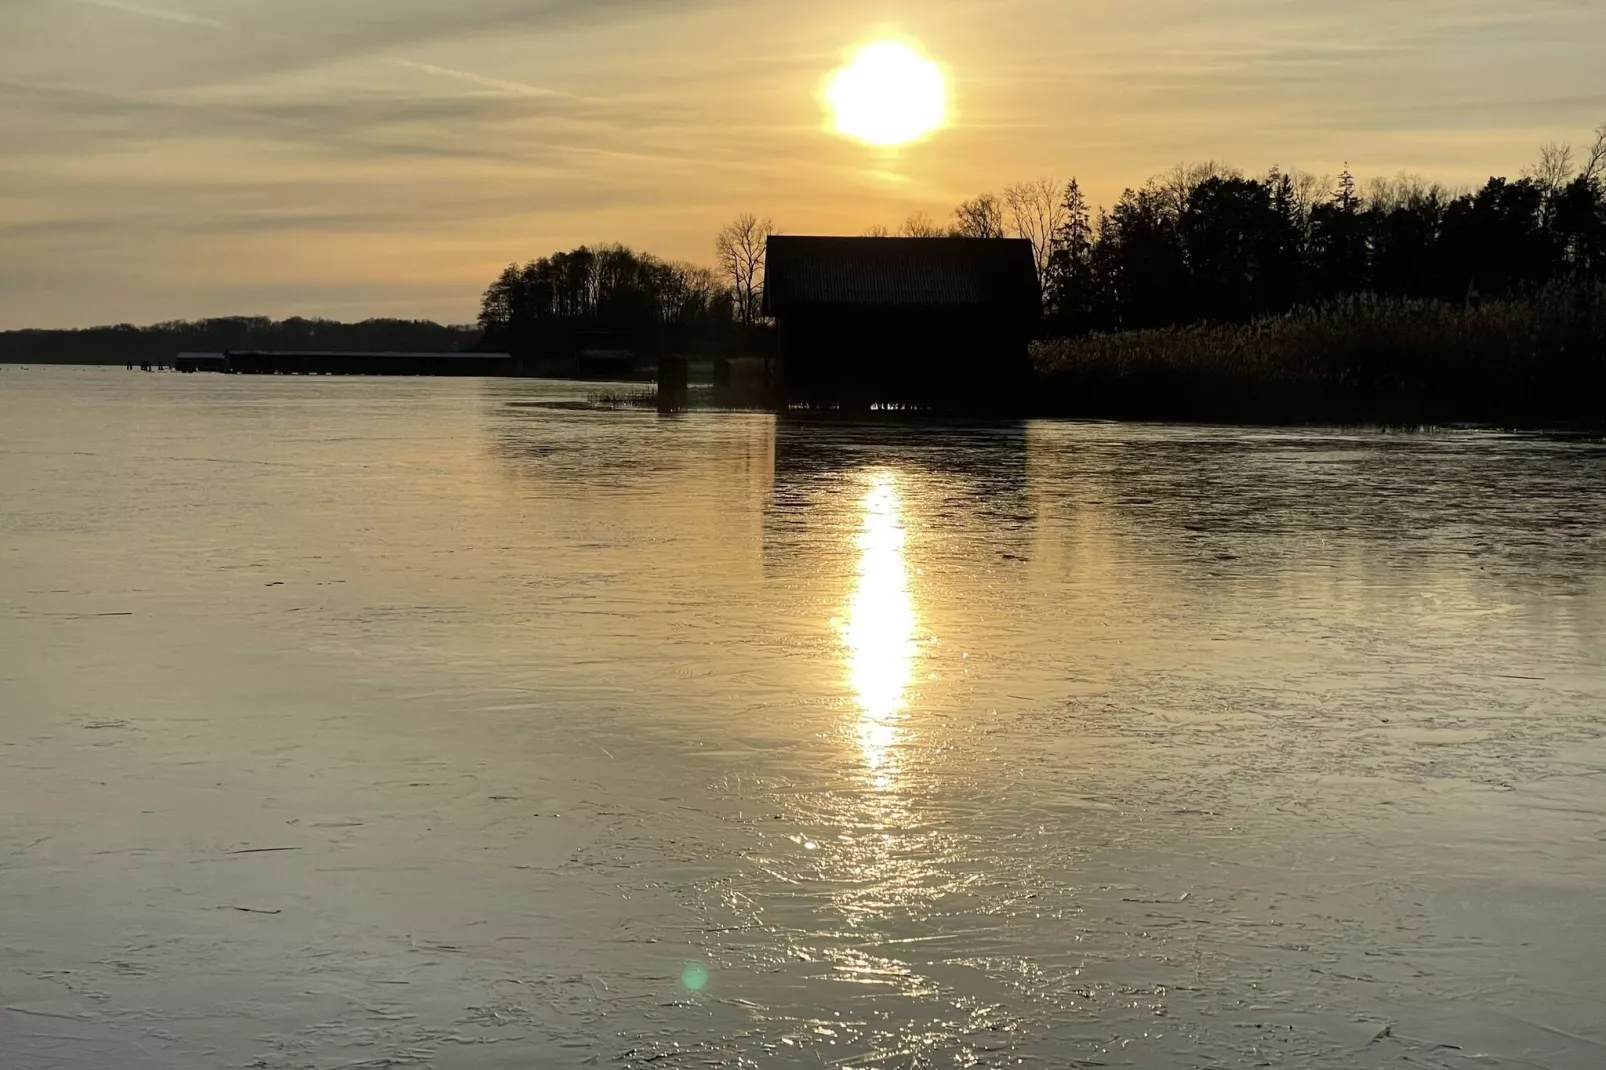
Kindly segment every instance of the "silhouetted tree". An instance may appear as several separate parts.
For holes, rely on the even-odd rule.
[[[716,239],[716,252],[719,268],[730,282],[739,321],[744,327],[751,327],[759,321],[762,303],[762,289],[767,239],[776,232],[772,220],[749,213],[739,217],[721,230]]]
[[[1214,176],[1205,180],[1193,188],[1178,226],[1189,277],[1187,292],[1192,305],[1190,321],[1240,321],[1277,308],[1281,301],[1279,274],[1287,268],[1283,258],[1289,239],[1270,182]]]
[[[1606,274],[1606,179],[1592,176],[1586,171],[1566,186],[1556,197],[1553,224],[1561,257],[1569,270],[1586,274]]]
[[[1442,292],[1447,297],[1473,292],[1486,296],[1498,296],[1541,283],[1551,275],[1556,260],[1551,237],[1542,225],[1543,191],[1531,178],[1510,182],[1503,178],[1492,178],[1477,194],[1459,198],[1446,210],[1441,241],[1441,261],[1444,273]]]
[[[523,295],[523,275],[519,264],[509,264],[487,289],[482,296],[479,323],[482,329],[488,333],[493,330],[505,331],[519,313]]]
[[[1045,178],[1027,182],[1014,183],[1004,187],[1003,204],[1008,223],[1015,236],[1032,242],[1038,274],[1046,303],[1049,295],[1049,265],[1055,240],[1064,220],[1064,206],[1061,187],[1053,180]]]
[[[1531,181],[1541,192],[1542,225],[1549,226],[1553,220],[1556,201],[1563,189],[1567,187],[1575,176],[1573,151],[1570,145],[1551,142],[1541,147],[1537,163],[1524,171],[1523,177]]]
[[[642,348],[689,345],[693,339],[706,340],[730,324],[734,301],[714,270],[694,265],[675,264],[616,245],[595,248],[583,247],[505,268],[482,297],[480,322],[486,349],[504,349],[519,355],[566,355],[591,343]]]
[[[1138,190],[1127,189],[1100,225],[1095,263],[1100,272],[1107,328],[1120,330],[1169,325],[1182,320],[1185,272],[1183,252],[1169,191],[1155,183]]]
[[[1089,204],[1076,179],[1072,178],[1063,191],[1059,224],[1054,237],[1045,276],[1046,313],[1060,332],[1072,335],[1081,335],[1093,329],[1096,298],[1093,256],[1096,238]]]
[[[1606,122],[1602,122],[1595,130],[1595,140],[1587,156],[1587,160],[1581,174],[1582,178],[1606,180]]]
[[[1006,237],[1006,233],[1003,207],[997,197],[989,192],[961,203],[955,210],[955,220],[952,232],[955,237],[991,239]]]
[[[1311,211],[1310,234],[1312,266],[1322,295],[1359,293],[1366,289],[1368,264],[1367,222],[1354,177],[1346,166],[1340,177],[1332,200],[1317,204]]]
[[[1270,232],[1267,237],[1271,276],[1267,281],[1268,311],[1284,311],[1294,306],[1304,297],[1308,238],[1308,218],[1302,209],[1296,176],[1274,167],[1268,174],[1266,183],[1271,199],[1272,218],[1268,222]]]
[[[934,238],[947,236],[948,231],[935,221],[926,212],[917,212],[910,215],[906,220],[901,231],[903,236],[913,238]]]
[[[1429,189],[1418,194],[1391,197],[1386,200],[1374,199],[1367,228],[1372,237],[1371,268],[1371,287],[1379,292],[1400,296],[1425,297],[1437,296],[1442,287],[1439,280],[1439,240],[1447,207],[1438,189]]]
[[[1212,160],[1199,164],[1178,164],[1163,175],[1151,180],[1149,186],[1167,202],[1167,207],[1174,218],[1180,218],[1185,211],[1196,188],[1211,178],[1242,177],[1239,173]]]

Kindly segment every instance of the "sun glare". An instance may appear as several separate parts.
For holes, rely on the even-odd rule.
[[[887,773],[900,736],[900,725],[916,657],[916,614],[904,556],[905,537],[897,479],[892,473],[875,473],[863,503],[863,526],[857,541],[859,551],[858,584],[851,603],[844,636],[849,658],[849,679],[859,702],[858,737],[867,765],[879,776]]]
[[[904,145],[932,135],[944,125],[947,116],[948,94],[943,73],[937,63],[906,43],[883,40],[861,48],[850,64],[834,73],[826,86],[825,97],[838,133],[871,145],[889,147]]]

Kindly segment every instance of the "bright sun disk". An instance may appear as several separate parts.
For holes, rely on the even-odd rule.
[[[898,41],[881,41],[862,47],[850,64],[835,73],[827,85],[824,96],[833,116],[836,132],[871,145],[891,147],[907,144],[933,134],[943,126],[947,112],[948,94],[941,67],[909,45]]]

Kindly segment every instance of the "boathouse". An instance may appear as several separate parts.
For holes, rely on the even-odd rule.
[[[944,238],[860,238],[774,236],[768,241],[764,310],[777,323],[777,388],[783,405],[828,408],[863,408],[882,405],[961,410],[1007,408],[1018,401],[1030,378],[1028,345],[1041,313],[1041,298],[1032,245],[1025,240]]]

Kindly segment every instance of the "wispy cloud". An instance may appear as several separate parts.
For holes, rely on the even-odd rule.
[[[234,0],[227,26],[210,19],[149,7],[138,0],[77,0],[84,3],[160,18],[167,15],[237,32],[228,45],[211,54],[194,56],[174,78],[189,86],[226,85],[257,77],[277,77],[358,60],[383,60],[398,53],[440,48],[443,43],[479,38],[487,41],[516,34],[578,32],[650,18],[676,19],[707,9],[736,5],[740,0],[453,0],[265,0]]]
[[[226,29],[225,24],[215,19],[179,11],[152,7],[123,0],[77,0],[87,5],[137,16],[180,24],[202,26],[214,29]]]
[[[519,82],[493,78],[466,71],[405,59],[391,59],[394,64],[421,72],[457,80],[487,88],[528,96],[541,97],[558,97],[571,98],[572,94]]]
[[[1033,173],[1077,174],[1098,201],[1184,157],[1227,159],[1253,171],[1275,162],[1331,172],[1349,159],[1361,175],[1410,169],[1456,185],[1518,168],[1541,141],[1587,137],[1606,106],[1597,53],[1606,28],[1603,0],[1350,0],[1335,6],[1304,0],[1142,0],[1116,5],[1068,5],[1062,0],[933,0],[901,5],[897,25],[876,21],[890,5],[834,0],[792,7],[706,0],[0,0],[0,325],[210,312],[243,304],[288,314],[338,297],[345,315],[410,304],[417,315],[470,315],[479,286],[508,260],[583,241],[618,239],[673,257],[707,258],[710,233],[734,210],[770,213],[792,230],[852,231],[920,209],[942,217],[960,197]],[[822,132],[815,92],[844,47],[884,29],[917,37],[953,70],[958,121],[943,136],[885,163]]]

